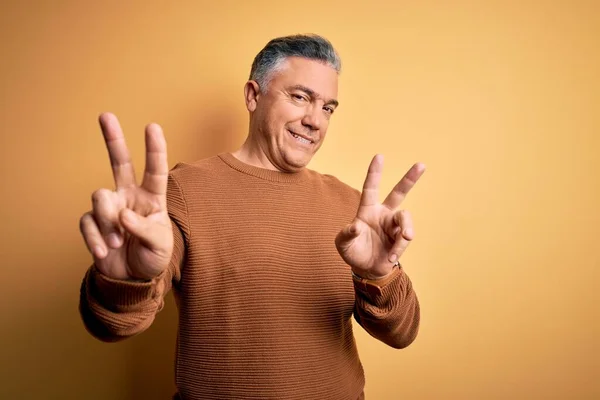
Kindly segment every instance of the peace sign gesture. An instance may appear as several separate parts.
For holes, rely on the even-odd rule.
[[[377,279],[388,275],[414,236],[413,226],[410,214],[406,210],[398,209],[404,199],[414,185],[425,171],[425,166],[420,163],[413,165],[380,205],[378,198],[379,186],[383,164],[381,155],[376,155],[371,162],[364,184],[357,214],[353,221],[338,234],[335,241],[338,251],[346,263],[350,265],[354,273],[361,277],[369,279]]]
[[[100,189],[92,194],[92,210],[84,214],[80,221],[80,229],[86,244],[94,259],[95,264],[101,273],[116,279],[150,279],[161,273],[169,264],[173,248],[173,233],[167,210],[166,197],[168,174],[166,143],[162,130],[156,123],[148,125],[145,132],[146,160],[144,175],[141,185],[137,185],[134,170],[121,128],[117,119],[113,114],[105,113],[100,116],[99,120],[108,151],[116,186],[116,190]]]

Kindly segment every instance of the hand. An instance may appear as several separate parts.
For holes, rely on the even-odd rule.
[[[356,275],[369,279],[377,279],[387,276],[410,242],[414,237],[413,227],[411,217],[408,211],[397,209],[411,189],[425,171],[425,166],[420,163],[414,164],[411,168],[388,195],[384,202],[380,204],[378,198],[378,192],[383,164],[382,156],[376,155],[371,162],[364,185],[357,214],[353,221],[338,234],[335,241],[338,251],[346,263],[350,265]]]
[[[101,273],[116,279],[152,279],[168,267],[173,249],[173,234],[170,219],[167,212],[166,197],[168,173],[166,142],[160,126],[156,124],[147,125],[145,133],[146,153],[146,162],[143,180],[141,186],[137,185],[134,170],[121,128],[117,119],[113,114],[105,113],[100,116],[99,120],[109,154],[117,190],[99,189],[92,194],[92,210],[84,214],[80,221],[80,229],[86,244],[93,257],[96,266]]]

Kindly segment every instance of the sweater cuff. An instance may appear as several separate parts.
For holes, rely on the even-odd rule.
[[[354,276],[353,279],[355,290],[371,300],[374,300],[381,297],[386,298],[389,293],[393,292],[394,282],[404,273],[402,267],[396,267],[387,277],[377,280],[371,280]]]
[[[89,294],[100,304],[107,308],[116,311],[124,311],[156,299],[160,297],[164,289],[160,289],[164,284],[163,276],[166,272],[166,270],[152,280],[143,282],[122,280],[111,278],[103,274],[93,265],[88,275],[88,282]]]

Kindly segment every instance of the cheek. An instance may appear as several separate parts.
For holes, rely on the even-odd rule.
[[[274,114],[277,122],[284,125],[291,122],[296,122],[302,119],[304,114],[303,108],[288,102],[283,102],[274,110]]]
[[[281,102],[273,103],[261,110],[262,124],[263,130],[267,137],[269,137],[278,141],[283,140],[283,136],[286,132],[286,128],[290,127],[292,129],[300,124],[304,115],[303,108],[285,101]]]

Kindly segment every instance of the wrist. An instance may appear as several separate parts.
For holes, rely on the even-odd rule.
[[[149,283],[155,278],[140,278],[134,277],[127,273],[122,273],[111,271],[107,271],[102,269],[98,267],[97,263],[94,263],[94,267],[97,273],[104,277],[116,282],[133,283]]]
[[[354,269],[356,268],[351,268],[352,277],[358,280],[369,280],[374,281],[383,280],[387,278],[393,274],[396,268],[401,266],[398,260],[392,265],[390,270],[383,274],[376,274],[369,271],[360,270]]]

